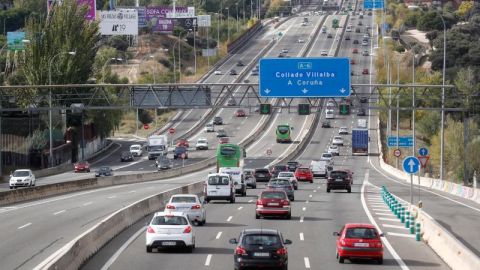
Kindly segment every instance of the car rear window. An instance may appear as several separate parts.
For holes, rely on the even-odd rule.
[[[289,126],[278,126],[277,130],[280,132],[278,133],[285,134],[290,131],[290,130]]]
[[[345,234],[345,238],[357,238],[370,239],[374,239],[378,238],[378,235],[375,229],[371,228],[365,228],[359,227],[361,228],[348,228]]]
[[[280,172],[278,176],[279,177],[292,177],[294,176],[293,173],[285,172]]]
[[[283,192],[264,192],[261,194],[261,198],[263,199],[265,198],[280,199],[286,199],[286,194]]]
[[[226,156],[232,156],[236,154],[236,148],[231,146],[224,146],[222,147],[221,147],[220,151],[221,155]]]
[[[274,166],[274,170],[279,171],[281,171],[286,170],[287,166],[283,165],[276,165],[278,166]]]
[[[348,174],[346,173],[348,172],[340,171],[332,171],[330,174],[331,178],[346,178]]]
[[[290,185],[290,181],[286,179],[273,179],[275,180],[271,180],[270,183],[270,184],[281,185]]]
[[[280,236],[276,235],[257,235],[251,234],[253,235],[246,235],[243,239],[243,244],[249,246],[269,246],[274,247],[281,246]]]
[[[270,172],[266,169],[256,169],[255,172],[255,174],[261,173],[262,174],[267,174]]]
[[[229,183],[229,178],[225,176],[210,176],[208,180],[208,184],[213,185],[228,185]]]
[[[299,168],[298,171],[302,173],[307,173],[311,171],[307,168]]]
[[[183,197],[172,197],[171,202],[174,203],[194,203],[196,202],[196,198],[194,197],[187,196]]]
[[[188,222],[185,217],[181,216],[156,216],[151,223],[153,225],[188,225]]]

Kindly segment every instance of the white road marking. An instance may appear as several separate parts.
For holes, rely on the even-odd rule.
[[[390,218],[387,218],[379,217],[379,220],[390,221],[402,222],[398,219]]]
[[[377,229],[377,230],[381,231],[378,225],[369,210],[366,203],[365,198],[365,188],[369,178],[369,171],[367,168],[365,175],[364,181],[361,188],[361,200],[362,206],[367,216],[370,221]],[[386,237],[383,241],[384,245],[388,250],[397,263],[401,268],[403,270],[409,270],[409,268],[402,259],[397,253],[392,246]]]
[[[147,227],[143,227],[139,230],[128,239],[110,258],[103,266],[101,269],[102,270],[108,270],[111,266],[118,258],[123,252],[125,250],[126,250],[129,245],[136,239],[137,239],[140,234],[145,232],[146,228]]]
[[[302,211],[306,211],[306,207],[304,207],[303,206]]]
[[[242,210],[243,208],[243,206],[241,206],[237,208],[239,209],[237,210]]]
[[[375,212],[376,215],[389,216],[396,216],[396,215],[389,213],[385,213]]]
[[[380,208],[373,208],[371,209],[375,211],[385,212],[389,212],[392,211],[388,208],[382,208],[384,209]]]
[[[31,225],[32,225],[32,223],[28,223],[26,224],[21,226],[16,229],[22,229],[27,227]]]
[[[308,204],[310,202],[308,200],[304,203]]]
[[[304,241],[304,233],[300,232],[302,233],[299,233],[299,237],[301,241]]]
[[[109,199],[117,198],[116,197],[116,195],[111,196],[107,197]]]
[[[136,190],[131,190],[133,191],[127,192],[130,193],[136,193]]]
[[[318,191],[317,190],[313,190],[314,193]]]
[[[63,210],[53,213],[53,215],[56,215],[66,212],[66,210]]]
[[[211,261],[212,255],[213,254],[208,254],[205,262],[205,266],[209,266]]]
[[[221,237],[222,233],[221,231],[219,232],[218,232],[215,239],[217,239],[217,240]]]
[[[230,216],[227,218],[227,222],[230,222],[232,220],[233,216]]]
[[[406,230],[409,229],[404,227],[406,226],[396,225],[386,224],[382,224],[383,227],[392,228],[400,229],[404,229]]]
[[[312,198],[312,195],[309,195],[309,198]]]
[[[413,234],[397,233],[391,232],[387,232],[388,235],[395,236],[410,238],[415,238],[415,235]]]
[[[88,203],[84,203],[83,206],[87,206],[92,204],[94,202],[86,202]]]
[[[252,199],[247,202],[250,203],[254,201]]]
[[[304,222],[304,218],[305,217],[301,216],[300,221],[302,224]]]
[[[144,170],[143,166],[142,168],[139,168],[139,170]]]
[[[308,269],[310,269],[311,268],[309,258],[308,257],[304,257],[305,268]]]

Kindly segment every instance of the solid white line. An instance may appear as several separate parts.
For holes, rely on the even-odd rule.
[[[93,203],[94,202],[86,202],[88,203],[84,203],[83,206],[87,206]]]
[[[361,188],[361,202],[364,210],[371,223],[377,228],[377,230],[381,231],[378,225],[369,210],[365,201],[365,188],[369,178],[369,169],[367,169],[365,175],[364,181]],[[410,269],[409,268],[402,259],[397,253],[392,246],[388,240],[388,239],[384,238],[382,242],[384,243],[384,245],[388,250],[392,256],[397,262],[400,267],[404,270]]]
[[[222,233],[221,231],[219,232],[218,232],[215,239],[217,239],[217,240],[221,237]]]
[[[300,233],[299,236],[300,240],[303,241],[304,241],[304,233]]]
[[[392,211],[388,208],[382,208],[384,209],[380,208],[373,208],[371,209],[375,211],[385,212],[389,212]]]
[[[212,254],[208,254],[205,262],[205,266],[209,266],[210,265],[211,257],[212,259]]]
[[[302,224],[304,222],[304,218],[305,217],[301,216],[300,221]]]
[[[311,267],[310,266],[310,262],[308,257],[304,257],[305,268],[310,269]]]
[[[17,228],[18,229],[22,229],[31,225],[32,225],[32,223],[28,223],[24,225]]]
[[[306,211],[306,207],[304,207],[303,206],[302,211]]]
[[[108,270],[110,267],[127,248],[141,233],[145,232],[146,228],[147,227],[143,227],[139,230],[128,239],[110,258],[103,266],[101,269],[102,270]]]
[[[237,208],[239,209],[237,210],[242,210],[243,208],[243,206],[241,206]]]
[[[66,210],[63,210],[53,213],[53,215],[56,215],[66,212]]]
[[[387,232],[388,235],[395,236],[410,238],[415,238],[415,235],[411,234],[405,234],[399,233]]]
[[[227,218],[227,222],[230,222],[232,220],[233,216],[230,216]]]
[[[396,215],[389,213],[383,213],[375,212],[376,215],[389,216],[396,216]]]
[[[398,219],[390,218],[386,218],[380,217],[379,220],[389,221],[402,222]]]
[[[383,227],[392,228],[403,229],[408,230],[408,228],[406,228],[403,226],[398,225],[382,224]]]

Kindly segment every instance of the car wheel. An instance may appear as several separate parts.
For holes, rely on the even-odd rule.
[[[34,180],[32,186],[35,186],[36,184],[36,180]]]
[[[146,251],[147,253],[151,253],[152,251],[152,247],[147,245],[146,247]]]
[[[294,186],[294,190],[298,190],[298,186]]]
[[[342,264],[344,263],[345,258],[341,256],[338,256],[338,262]]]
[[[231,199],[230,197],[230,201],[229,199],[230,203],[235,203],[235,198],[234,195]]]
[[[251,188],[256,189],[257,188],[256,184]]]
[[[8,187],[11,189],[13,189],[13,186]]]
[[[88,172],[89,173],[90,173],[90,169],[86,171]]]
[[[330,188],[327,188],[326,192],[327,190],[327,193],[330,193]]]
[[[255,214],[255,218],[258,219],[260,219],[261,216],[259,214]]]
[[[292,203],[294,201],[294,197],[292,197],[291,199]]]
[[[245,189],[242,194],[242,197],[244,197],[248,194],[247,193],[246,189]]]
[[[351,193],[351,187],[348,187],[347,190],[348,193]]]
[[[291,213],[289,213],[286,217],[287,220],[290,220],[291,218]]]
[[[383,258],[378,258],[377,260],[377,264],[382,265],[383,263]]]

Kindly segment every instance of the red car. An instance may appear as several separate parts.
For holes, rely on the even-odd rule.
[[[355,47],[352,51],[353,54],[358,54],[358,49],[356,48]]]
[[[269,191],[264,191],[260,194],[259,198],[256,203],[256,220],[263,216],[283,216],[287,218],[287,219],[291,219],[291,210],[290,201],[285,191],[279,190],[267,190]]]
[[[362,74],[367,75],[369,74],[369,69],[368,68],[364,68],[362,72]]]
[[[295,177],[296,177],[298,181],[308,181],[311,183],[313,183],[313,174],[310,168],[306,167],[300,167],[295,170]]]
[[[365,259],[371,259],[376,260],[378,264],[383,264],[383,245],[381,239],[382,236],[372,224],[351,223],[344,226],[340,232],[335,232],[333,236],[338,236],[336,243],[336,254],[339,263],[344,263],[344,259],[354,259],[358,258]]]
[[[244,110],[240,109],[239,109],[235,111],[235,116],[238,117],[244,117],[246,116],[246,112]]]
[[[74,172],[90,172],[90,164],[88,162],[84,161],[81,161],[74,164]]]
[[[187,148],[189,147],[189,143],[187,139],[182,138],[182,139],[177,140],[176,145],[177,147],[184,146],[182,147],[187,147]]]
[[[229,138],[227,137],[220,137],[219,140],[219,144],[225,144],[229,143]]]

